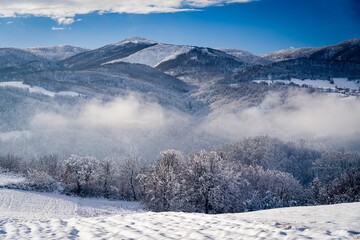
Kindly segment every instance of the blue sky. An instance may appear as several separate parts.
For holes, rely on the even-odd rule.
[[[167,43],[204,46],[219,48],[239,48],[258,54],[291,47],[319,46],[333,44],[351,38],[360,37],[360,1],[356,0],[261,0],[242,3],[225,4],[221,6],[207,5],[201,0],[189,7],[192,11],[184,11],[187,6],[176,7],[166,12],[168,8],[157,9],[158,13],[139,14],[134,12],[143,11],[140,7],[143,0],[136,0],[141,4],[136,9],[124,10],[126,13],[107,13],[103,14],[91,13],[81,14],[80,10],[69,15],[61,13],[56,13],[49,16],[45,13],[35,12],[31,9],[21,12],[27,14],[18,16],[20,9],[14,10],[0,4],[0,37],[0,47],[21,47],[44,46],[67,44],[91,48],[95,48],[130,37],[139,36]],[[16,17],[8,14],[10,10],[15,12]],[[97,5],[89,10],[101,10]],[[25,0],[12,0],[20,3]]]

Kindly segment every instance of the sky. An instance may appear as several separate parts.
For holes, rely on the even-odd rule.
[[[61,45],[67,44],[89,48],[95,48],[131,37],[143,37],[165,43],[202,46],[217,48],[236,48],[246,50],[256,54],[261,54],[281,49],[303,47],[314,47],[334,44],[348,39],[360,37],[360,0],[202,0],[56,0],[0,0],[0,47],[27,47]]]

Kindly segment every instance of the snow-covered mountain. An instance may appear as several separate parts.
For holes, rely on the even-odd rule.
[[[78,54],[89,50],[89,49],[78,47],[71,46],[67,45],[58,45],[60,46],[46,47],[40,47],[28,48],[24,49],[24,50],[34,54],[35,55],[49,60],[56,61],[60,61]]]
[[[31,72],[38,71],[46,69],[50,69],[57,65],[53,62],[29,52],[21,49],[9,48],[0,48],[0,75],[3,74],[13,73],[20,74],[26,72]]]
[[[307,58],[303,57],[281,61],[274,61],[261,58],[240,50],[219,50],[205,47],[172,45],[139,38],[132,38],[96,49],[83,52],[60,61],[50,60],[25,50],[12,48],[0,49],[0,135],[11,136],[26,133],[35,125],[32,120],[38,112],[62,113],[66,119],[83,112],[77,110],[94,101],[104,104],[129,96],[134,96],[142,102],[158,104],[167,119],[166,111],[181,112],[181,116],[175,120],[184,122],[195,117],[197,125],[205,117],[223,117],[222,110],[233,113],[252,107],[256,107],[267,99],[269,93],[286,97],[292,96],[293,92],[302,91],[309,93],[323,91],[315,88],[320,84],[309,84],[310,80],[321,80],[321,85],[330,86],[331,91],[339,92],[347,86],[353,86],[344,95],[360,95],[360,91],[356,89],[360,75],[360,65],[356,60],[358,45],[355,40],[342,44],[334,48],[338,54],[334,54],[335,50],[319,51]],[[183,137],[184,144],[195,139],[199,147],[206,148],[207,141],[222,142],[221,138],[213,138],[199,130],[196,136]],[[289,80],[292,79],[308,79],[302,84],[260,84],[253,80]],[[208,122],[214,125],[208,129],[210,133],[223,128],[225,119],[217,122]],[[335,78],[347,79],[354,82],[339,86]],[[157,138],[166,145],[172,146],[167,137]],[[0,150],[12,146],[10,142],[0,146]],[[78,141],[87,146],[87,137]],[[63,124],[63,116],[53,124]],[[231,132],[225,132],[224,138],[232,137]],[[172,135],[180,134],[172,130],[166,133]],[[104,135],[93,138],[105,140]],[[45,122],[53,122],[54,118],[49,118]],[[80,138],[85,136],[80,129]],[[78,129],[76,125],[76,131],[69,131],[74,135]],[[185,132],[179,127],[176,131]],[[140,141],[134,137],[131,141]],[[147,145],[154,141],[150,140]]]
[[[69,68],[74,70],[81,69],[85,69],[93,67],[97,67],[102,65],[108,62],[116,60],[127,57],[139,51],[157,44],[157,43],[143,39],[135,38],[127,39],[120,42],[114,44],[110,44],[100,48],[84,52],[71,57],[61,62],[65,68]]]
[[[305,58],[325,60],[332,61],[347,61],[360,63],[360,38],[356,39],[353,39],[345,41],[335,45],[315,48],[293,48],[284,50],[276,51],[262,56],[265,58],[274,61],[281,61],[294,59],[301,58]]]
[[[260,56],[258,56],[246,51],[238,49],[218,49],[239,59],[244,62],[255,65],[264,65],[269,64],[273,61],[272,60],[266,59]]]
[[[110,61],[104,64],[110,64],[118,62],[122,62],[137,63],[147,65],[152,67],[156,67],[163,62],[173,59],[177,58],[179,55],[187,53],[193,49],[193,47],[187,46],[180,46],[168,44],[162,44],[160,43],[141,50],[130,55],[126,57]]]
[[[352,39],[335,45],[316,48],[305,48],[281,50],[262,56],[266,59],[268,59],[275,62],[266,65],[249,68],[240,73],[237,73],[232,76],[224,78],[223,83],[232,83],[260,79],[258,80],[266,79],[271,80],[281,79],[290,80],[291,78],[306,79],[316,79],[329,80],[332,78],[348,78],[357,81],[360,77],[360,39]]]
[[[231,55],[219,50],[201,47],[165,44],[142,38],[130,38],[117,43],[108,45],[101,48],[85,52],[69,58],[62,62],[66,68],[75,69],[83,69],[122,62],[141,64],[156,68],[170,75],[177,77],[189,83],[209,82],[220,79],[225,75],[230,75],[242,70],[246,66],[268,63],[269,61],[256,56],[248,53],[241,57]]]

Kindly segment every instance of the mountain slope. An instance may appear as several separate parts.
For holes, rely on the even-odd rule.
[[[64,67],[69,69],[78,70],[90,68],[99,66],[108,62],[119,59],[124,58],[143,49],[144,49],[157,44],[152,42],[140,40],[136,38],[134,39],[127,39],[119,43],[107,45],[103,47],[97,49],[84,52],[71,57],[61,62]]]
[[[160,43],[147,48],[146,48],[134,53],[129,56],[111,61],[105,64],[108,64],[118,62],[122,62],[137,63],[147,65],[153,67],[157,66],[163,62],[173,59],[175,59],[178,55],[186,53],[192,50],[194,47],[186,46],[182,46],[167,44],[160,44]]]
[[[44,58],[37,56],[36,55],[24,50],[12,48],[0,48],[0,73],[13,73],[32,72],[41,70],[48,69],[55,67],[54,63]]]
[[[347,61],[351,62],[360,63],[360,38],[356,39],[353,39],[345,41],[335,45],[316,48],[303,48],[282,50],[267,54],[263,56],[264,58],[275,61],[281,61],[299,58],[306,58],[323,60],[334,61],[338,60],[339,61]]]
[[[181,79],[187,82],[194,83],[210,82],[219,80],[225,76],[238,72],[244,69],[248,65],[235,57],[229,55],[221,51],[209,48],[194,47],[191,51],[178,55],[176,58],[165,61],[159,64],[156,68],[161,70],[171,75]]]
[[[87,69],[103,65],[107,65],[120,62],[125,62],[142,64],[150,66],[190,83],[196,83],[216,81],[226,75],[230,75],[240,71],[249,66],[263,65],[271,63],[271,61],[240,50],[226,50],[229,54],[224,51],[209,48],[199,47],[164,44],[141,38],[127,39],[117,44],[113,44],[77,55],[63,61],[64,67],[72,69]]]
[[[30,48],[24,49],[24,50],[34,54],[34,55],[53,61],[60,61],[86,51],[88,51],[88,49],[84,48],[71,46],[67,45],[60,45],[62,46],[44,47],[40,47]]]
[[[246,51],[238,49],[218,49],[230,55],[235,57],[245,63],[255,65],[264,65],[269,64],[273,61],[259,56],[258,56]]]
[[[360,39],[352,39],[335,45],[317,48],[304,48],[283,50],[264,55],[265,58],[274,61],[274,63],[262,66],[256,66],[249,68],[242,72],[229,77],[224,77],[223,83],[232,83],[245,81],[249,81],[257,79],[288,79],[292,78],[307,79],[319,79],[328,80],[331,78],[347,78],[355,80],[360,79]]]
[[[326,80],[332,78],[339,78],[360,79],[360,64],[346,61],[331,61],[319,59],[305,58],[300,58],[277,62],[276,62],[269,65],[256,67],[248,69],[241,73],[229,77],[225,77],[222,81],[222,83],[234,83],[262,79],[274,80],[279,79],[285,79],[289,80],[290,78],[307,79],[321,79]]]

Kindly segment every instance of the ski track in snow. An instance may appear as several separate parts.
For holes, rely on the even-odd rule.
[[[29,192],[16,190],[0,189],[0,239],[222,239],[352,239],[360,237],[360,203],[341,204],[324,206],[283,208],[244,213],[211,215],[191,213],[182,213],[168,212],[164,213],[142,212],[138,203],[134,202],[113,201],[98,199],[85,199],[65,196],[53,193],[47,193]]]

